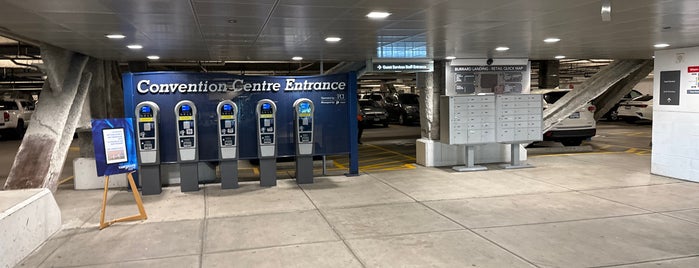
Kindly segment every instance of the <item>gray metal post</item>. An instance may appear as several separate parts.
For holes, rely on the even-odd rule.
[[[221,189],[234,189],[239,187],[238,178],[238,164],[237,160],[232,161],[220,161],[221,185]]]
[[[260,165],[260,186],[267,187],[272,186],[276,186],[276,169],[277,171],[276,162],[276,158],[264,158],[259,160],[260,162],[259,167]]]
[[[522,163],[520,160],[520,144],[516,143],[512,143],[510,149],[511,150],[510,155],[511,157],[510,164],[508,164],[500,165],[506,169],[513,169],[530,168],[535,167],[526,163]]]
[[[314,182],[313,173],[313,156],[296,156],[296,180],[298,184],[308,184]]]
[[[483,166],[475,165],[475,148],[472,146],[466,146],[465,154],[466,160],[466,166],[454,166],[452,169],[456,171],[462,172],[487,170],[487,168]]]
[[[143,195],[156,195],[161,193],[162,189],[160,177],[160,165],[144,165],[139,167],[138,173]]]
[[[199,191],[198,166],[198,162],[186,162],[184,163],[180,163],[180,180],[181,192]]]

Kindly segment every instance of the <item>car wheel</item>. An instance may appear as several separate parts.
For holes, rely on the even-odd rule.
[[[619,120],[618,111],[616,110],[614,110],[610,112],[609,115],[608,119],[611,121],[617,121]]]
[[[23,139],[24,135],[26,131],[23,121],[19,120],[18,123],[17,127],[15,129],[15,133],[14,133],[16,138],[19,139]]]
[[[561,141],[561,143],[565,146],[580,146],[583,140],[584,139],[566,139]]]
[[[401,114],[398,119],[398,123],[401,125],[405,125],[406,123],[405,116]]]

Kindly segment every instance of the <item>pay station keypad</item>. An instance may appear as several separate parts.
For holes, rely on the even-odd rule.
[[[143,108],[138,112],[139,120],[138,124],[139,126],[139,130],[140,150],[155,150],[155,138],[156,134],[155,127],[155,123],[153,117],[152,108],[148,107],[148,109]],[[150,111],[152,112],[144,112],[144,110]]]
[[[232,107],[228,106],[227,109],[225,107],[221,107],[220,111],[221,119],[219,120],[220,128],[221,146],[225,147],[230,146],[235,146],[235,127],[236,121],[233,117],[235,116],[235,112]]]

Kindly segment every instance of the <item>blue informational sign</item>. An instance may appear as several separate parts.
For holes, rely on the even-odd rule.
[[[314,153],[318,155],[328,155],[349,154],[356,149],[356,106],[356,84],[355,73],[320,76],[244,76],[219,73],[146,72],[123,74],[124,101],[126,117],[134,117],[134,110],[137,104],[143,101],[152,101],[160,106],[160,156],[162,162],[177,162],[176,143],[176,124],[174,109],[176,103],[182,100],[189,100],[195,103],[197,110],[197,126],[200,161],[219,161],[218,140],[217,104],[223,100],[231,100],[239,107],[239,159],[258,159],[256,108],[259,100],[270,99],[274,101],[277,107],[276,129],[277,137],[277,156],[296,156],[294,138],[294,102],[300,98],[308,98],[315,104]]]
[[[97,176],[106,176],[131,172],[136,171],[138,162],[137,158],[134,134],[133,122],[131,118],[119,118],[115,119],[92,119],[92,132],[97,172]]]

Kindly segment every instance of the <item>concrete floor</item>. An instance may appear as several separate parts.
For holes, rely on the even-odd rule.
[[[144,197],[148,220],[117,224],[101,231],[97,228],[102,191],[57,191],[56,198],[62,210],[64,229],[24,261],[19,267],[129,267],[143,265],[150,267],[484,267],[699,267],[699,184],[649,175],[650,156],[626,152],[603,152],[599,153],[532,157],[529,161],[536,168],[517,170],[503,170],[493,165],[489,171],[459,174],[448,169],[430,168],[365,173],[358,177],[331,176],[317,178],[315,184],[299,186],[291,180],[280,180],[277,187],[262,188],[255,182],[245,182],[237,190],[221,190],[218,184],[207,185],[197,193],[181,193],[177,187],[165,188],[162,195]],[[111,191],[107,212],[109,219],[138,213],[131,194],[124,191]]]

